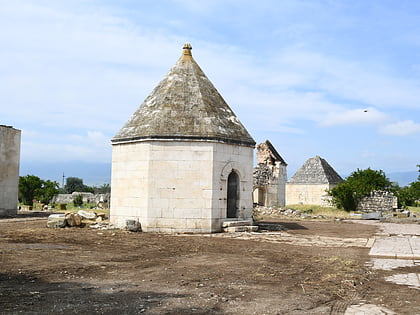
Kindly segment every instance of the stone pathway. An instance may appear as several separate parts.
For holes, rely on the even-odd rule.
[[[234,238],[239,239],[245,239],[277,243],[286,243],[291,245],[306,246],[335,247],[370,247],[373,242],[373,239],[363,238],[347,238],[331,237],[315,235],[297,235],[286,233],[288,232],[266,232],[262,233],[258,232],[244,233],[222,233],[204,234],[205,236],[212,237]]]
[[[380,307],[376,305],[370,304],[361,304],[359,305],[352,305],[347,308],[344,314],[345,315],[393,315],[397,313],[383,307]]]
[[[369,255],[373,257],[382,257],[402,259],[420,259],[420,236],[414,235],[399,235],[397,236],[376,236],[375,241],[370,251]]]

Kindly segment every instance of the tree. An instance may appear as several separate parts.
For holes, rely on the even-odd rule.
[[[377,171],[369,168],[365,170],[358,169],[354,172],[336,187],[329,191],[329,195],[332,196],[332,202],[337,207],[349,211],[355,211],[360,200],[364,197],[369,195],[373,190],[381,190],[390,191],[393,186],[382,170]]]
[[[403,207],[412,206],[416,206],[416,205],[420,199],[420,165],[416,165],[419,169],[419,175],[417,181],[411,183],[407,186],[400,189],[397,193],[399,205]]]
[[[19,200],[25,204],[32,206],[34,200],[38,200],[43,203],[48,204],[53,197],[59,192],[58,188],[59,184],[57,182],[48,180],[43,180],[36,176],[32,175],[27,175],[19,178]]]
[[[28,175],[21,177],[20,175],[19,180],[19,199],[23,204],[27,205],[32,206],[36,195],[42,187],[42,181],[39,177],[32,175]]]
[[[93,189],[90,187],[83,184],[83,179],[75,177],[68,177],[66,180],[66,185],[65,183],[64,189],[65,193],[70,194],[74,192],[93,192]]]
[[[46,181],[42,181],[42,185],[41,189],[37,192],[36,197],[41,203],[48,204],[54,196],[58,194],[59,192],[59,186],[58,182],[49,180],[44,180]]]
[[[94,194],[101,194],[110,193],[111,189],[110,184],[106,183],[99,186],[93,186],[92,188],[94,192]]]

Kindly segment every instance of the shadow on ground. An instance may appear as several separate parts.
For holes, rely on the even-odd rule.
[[[255,223],[259,228],[260,231],[278,231],[297,230],[306,230],[308,229],[304,226],[294,222],[278,222],[262,221],[255,222]]]

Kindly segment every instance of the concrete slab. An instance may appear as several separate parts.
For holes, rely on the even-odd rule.
[[[374,269],[379,270],[391,270],[404,267],[414,267],[415,265],[414,261],[413,260],[403,259],[390,259],[376,258],[372,258],[369,265]]]
[[[396,313],[388,309],[372,304],[363,304],[359,305],[350,305],[346,310],[344,314],[345,315],[392,315],[396,314]]]
[[[406,285],[410,287],[410,288],[414,288],[420,290],[420,274],[416,273],[409,273],[405,274],[396,274],[385,278],[386,281],[394,282],[394,283],[402,285]]]
[[[418,257],[420,257],[420,237],[418,236],[412,236],[409,240],[411,248],[414,257],[415,255],[416,259]]]
[[[413,252],[410,241],[412,236],[377,236],[369,254],[370,256],[379,257],[398,258],[409,259],[413,259],[420,258],[420,255],[417,257]]]

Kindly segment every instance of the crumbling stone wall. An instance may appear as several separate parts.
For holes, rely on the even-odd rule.
[[[395,210],[398,206],[397,201],[398,201],[397,197],[393,195],[393,193],[385,191],[372,191],[370,195],[362,199],[359,203],[357,209],[359,211],[366,212],[389,211]]]
[[[110,198],[110,194],[109,193],[103,194],[96,194],[85,192],[74,192],[71,194],[59,194],[54,197],[51,201],[51,203],[55,203],[58,204],[63,203],[63,204],[67,203],[71,203],[78,195],[82,195],[84,204],[85,203],[96,203],[97,205],[101,203],[105,204],[109,203]]]
[[[253,197],[254,203],[263,206],[285,206],[285,189],[287,173],[286,169],[287,165],[268,140],[257,146],[257,159],[258,165],[254,168],[253,175],[253,190],[254,192]]]

